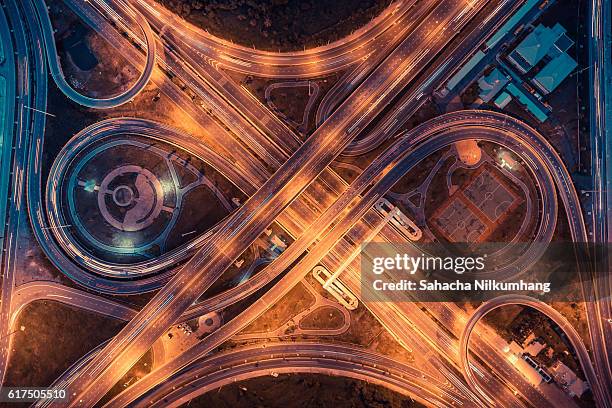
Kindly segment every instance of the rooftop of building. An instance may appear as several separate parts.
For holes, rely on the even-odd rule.
[[[478,81],[479,88],[481,89],[479,96],[485,103],[488,102],[496,96],[505,86],[509,81],[509,80],[500,70],[496,68],[488,75],[481,77]]]
[[[551,27],[547,27],[540,24],[514,49],[509,58],[512,62],[526,72],[533,67],[546,56],[550,52],[552,48],[561,37],[565,36],[560,42],[561,47],[572,46],[566,42],[570,39],[565,35],[566,29],[558,23]],[[555,47],[553,55],[562,52],[558,47]]]
[[[544,93],[549,93],[559,86],[562,81],[578,66],[577,62],[570,56],[567,53],[563,52],[547,64],[533,79],[533,83],[541,89]]]

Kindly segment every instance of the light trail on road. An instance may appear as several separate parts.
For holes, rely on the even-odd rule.
[[[33,2],[36,8],[37,15],[41,25],[48,63],[51,74],[57,86],[67,97],[75,102],[87,107],[99,109],[107,109],[116,107],[128,102],[137,96],[148,83],[155,67],[156,49],[156,39],[148,23],[140,13],[132,12],[130,14],[135,20],[144,33],[146,44],[146,63],[138,79],[125,91],[117,95],[107,98],[95,98],[89,97],[78,92],[68,83],[63,72],[58,51],[55,44],[54,29],[49,15],[49,11],[44,0],[34,0]],[[118,18],[115,11],[107,8],[112,18],[118,20]],[[130,10],[126,4],[125,9]],[[120,2],[123,0],[115,0]]]
[[[379,102],[384,98],[392,98],[392,94],[399,92],[399,80],[406,76],[418,62],[427,63],[425,57],[436,41],[443,44],[449,38],[440,30],[430,31],[429,27],[421,25],[422,36],[411,37],[402,43],[378,70],[369,77],[356,92],[355,97],[344,103],[341,108],[302,145],[281,168],[273,179],[269,181],[225,222],[222,232],[213,235],[214,244],[199,251],[165,287],[153,299],[148,306],[109,343],[108,350],[123,356],[125,361],[119,366],[108,363],[117,359],[108,353],[98,361],[94,360],[88,368],[91,372],[81,377],[83,384],[91,384],[93,388],[77,385],[77,397],[70,403],[88,405],[88,401],[96,401],[114,384],[109,371],[114,371],[113,378],[117,373],[127,371],[132,364],[131,359],[147,350],[146,344],[155,340],[211,284],[242,251],[243,246],[250,243],[340,152],[355,135],[356,125],[361,122],[365,125],[365,116],[372,117],[385,106]],[[445,5],[439,9],[440,16],[436,24],[444,26],[466,7],[462,2],[455,8]],[[371,103],[366,115],[360,115],[356,123],[354,116],[364,104]],[[207,276],[202,276],[193,271],[207,269]],[[108,382],[102,381],[98,373],[106,376]],[[155,319],[157,326],[148,324]],[[138,342],[136,338],[148,340]]]
[[[407,38],[373,72],[356,91],[304,145],[282,152],[290,159],[282,165],[284,157],[265,150],[266,141],[259,145],[262,158],[280,167],[277,173],[257,191],[249,201],[208,235],[211,242],[203,242],[196,255],[168,286],[142,311],[137,314],[133,322],[97,356],[80,368],[94,376],[78,378],[80,396],[72,405],[94,404],[122,373],[126,371],[137,358],[136,354],[146,351],[146,345],[151,344],[168,325],[185,317],[181,313],[190,307],[190,301],[194,300],[222,274],[225,269],[241,251],[246,243],[250,243],[269,223],[284,216],[292,203],[306,196],[304,191],[317,177],[321,177],[329,164],[349,142],[368,126],[399,92],[433,57],[430,51],[439,46],[434,39],[441,36],[439,30],[423,23],[416,30],[416,34]],[[580,240],[586,233],[578,199],[564,165],[552,147],[537,140],[533,147],[538,156],[536,163],[548,165],[566,209],[573,238]],[[343,233],[335,224],[332,234],[339,234],[335,241],[326,241],[327,235],[317,245],[321,247],[319,256],[325,256],[359,220],[370,210],[371,206],[354,213],[355,219],[339,221],[347,230]],[[223,86],[227,93],[220,92],[221,109],[228,103],[233,110],[250,109],[253,105],[244,99],[242,94]],[[450,10],[447,5],[437,7],[435,11],[449,17],[441,23],[468,21],[476,9],[473,4],[469,8]],[[257,130],[277,149],[287,135],[282,126],[269,126]],[[246,310],[240,324],[250,321],[271,304],[261,299],[253,307]],[[210,304],[212,308],[235,301],[240,295],[230,290]],[[361,187],[350,185],[336,201],[341,202],[354,194],[356,198]],[[223,329],[210,336],[220,342],[232,329]],[[244,123],[239,126],[251,127],[259,125],[244,114]],[[526,129],[519,123],[510,122],[511,132]],[[323,215],[331,217],[338,210],[334,204]],[[192,353],[191,358],[200,358],[206,345]],[[251,288],[256,288],[266,281],[253,279]],[[269,299],[280,294],[275,286],[269,293]],[[361,177],[365,177],[376,167],[368,167]],[[205,266],[210,275],[197,275]],[[296,266],[295,278],[305,271]],[[298,257],[300,245],[296,245],[292,253]],[[256,179],[266,173],[247,175]],[[198,71],[199,75],[209,75],[210,71]],[[314,263],[316,258],[308,258],[312,252],[304,258]],[[317,231],[311,227],[308,231],[317,236]],[[158,268],[159,264],[152,262],[152,269]],[[183,362],[188,361],[189,356],[181,356]],[[549,198],[556,193],[545,192]],[[419,28],[428,34],[419,34]],[[300,264],[305,270],[308,263]],[[260,143],[256,136],[252,142]],[[208,310],[203,306],[198,312]],[[548,217],[549,225],[555,224]],[[63,229],[53,228],[54,233]],[[302,236],[296,234],[299,243]],[[324,240],[329,246],[321,246]],[[267,279],[275,275],[263,275]],[[103,355],[109,349],[113,353]],[[282,272],[277,264],[278,274]],[[501,144],[510,142],[504,139]],[[291,259],[288,254],[284,259]]]
[[[437,126],[426,123],[398,141],[382,156],[366,169],[337,202],[333,204],[309,230],[303,233],[300,237],[312,237],[303,243],[302,238],[295,242],[274,262],[266,267],[261,273],[276,269],[278,273],[286,269],[305,248],[309,247],[314,239],[332,222],[334,226],[304,258],[268,292],[259,299],[239,316],[175,359],[141,381],[130,387],[125,393],[133,396],[141,394],[147,385],[159,383],[188,363],[203,356],[238,332],[275,303],[306,275],[349,230],[368,210],[389,189],[407,172],[430,154],[456,141],[473,137],[473,130],[465,126],[470,122],[475,129],[486,124],[485,116],[478,114],[483,112],[467,112],[454,115],[447,115],[433,121]],[[334,221],[332,215],[341,213],[346,204],[359,196],[361,189],[370,186],[376,175],[385,174],[381,180],[368,190],[340,221]],[[534,143],[538,143],[540,139],[530,139],[526,137],[513,141],[513,146],[522,148],[531,155],[535,150],[528,148]],[[491,141],[499,142],[510,141],[507,137],[506,130],[494,127],[497,137],[492,137]],[[503,122],[506,118],[502,115],[491,115],[490,118]],[[534,261],[533,256],[528,253],[523,257],[529,262]],[[131,400],[119,401],[116,406],[122,406]],[[454,122],[457,129],[457,134],[452,134]],[[430,133],[424,130],[430,128]],[[380,169],[390,169],[385,172]]]

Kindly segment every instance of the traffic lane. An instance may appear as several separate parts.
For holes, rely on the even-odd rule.
[[[277,196],[275,209],[272,211],[272,215],[267,218],[263,216],[263,220],[257,220],[252,214],[260,214],[257,207],[264,207],[268,206],[267,200],[275,194],[274,189],[266,189],[266,184],[252,197],[260,196],[255,199],[251,198],[246,204],[237,211],[237,215],[229,219],[225,227],[231,229],[233,225],[240,226],[245,225],[245,219],[247,223],[254,223],[254,231],[262,230],[284,207],[283,202],[287,203],[295,194],[299,193],[304,186],[311,181],[311,177],[304,177],[299,174],[302,172],[308,173],[302,169],[314,163],[315,175],[319,173],[318,167],[323,166],[323,169],[330,162],[329,158],[333,158],[338,152],[336,151],[352,139],[346,134],[350,133],[350,127],[348,132],[341,137],[334,138],[334,133],[344,133],[340,130],[347,127],[350,115],[340,110],[340,113],[331,118],[327,121],[325,125],[312,135],[300,149],[297,153],[293,155],[283,167],[287,172],[279,170],[276,174],[280,173],[279,180],[273,180],[275,182],[284,184],[291,179],[293,179],[292,187],[283,186]],[[177,306],[186,307],[186,303],[191,304],[200,294],[197,289],[192,291],[182,290],[177,291],[177,297],[174,296],[172,287],[167,292],[165,288],[153,299],[150,309],[147,305],[147,310],[151,309],[157,313],[162,306],[162,300],[163,298],[163,307],[167,312],[170,307],[173,311],[179,310]],[[192,274],[191,265],[194,265],[196,269],[209,258],[207,264],[211,266],[220,265],[216,268],[208,268],[215,271],[208,276],[214,277],[220,275],[226,267],[222,266],[232,262],[231,257],[221,256],[218,255],[210,257],[202,256],[206,251],[200,251],[183,269],[188,273],[176,275],[173,280],[184,287],[189,286],[182,275],[188,274]],[[390,71],[406,68],[406,64],[401,64],[401,57],[391,58],[389,65],[385,65],[376,75],[369,77],[364,84],[366,90],[376,94],[379,89],[370,89],[369,86],[378,85],[385,82]],[[125,337],[131,340],[141,332],[155,332],[155,330],[147,330],[146,324],[149,320],[153,320],[153,316],[143,317],[135,324],[128,324],[124,330],[116,337],[120,339],[122,333],[132,332],[132,334],[127,334]],[[247,230],[241,234],[230,233],[230,238],[242,236],[241,244],[246,239],[253,239],[256,237],[255,233]],[[210,279],[203,279],[202,285],[198,285],[200,290],[205,288],[212,283]],[[450,15],[447,19],[441,19],[442,23],[452,18],[452,11],[448,7],[441,8]],[[234,250],[233,253],[238,252],[236,247],[240,248],[240,245],[226,245],[226,250]],[[373,94],[369,97],[357,96],[357,102],[349,101],[351,104],[360,103],[360,99],[373,99]],[[410,41],[403,43],[402,51],[406,51],[412,43]],[[100,390],[102,382],[98,377],[95,387]],[[386,89],[379,98],[384,98],[389,92],[389,88],[382,88]],[[79,400],[87,398],[91,398],[92,392],[90,391],[88,396],[83,395]],[[286,199],[280,198],[283,192],[294,191],[285,195]],[[175,322],[178,316],[174,317],[175,313],[170,312],[166,314],[173,317]],[[110,347],[114,347],[114,350],[118,350],[118,346],[111,342]],[[286,177],[283,181],[283,175],[290,174],[295,177]],[[325,154],[325,148],[331,149],[330,154]],[[119,345],[125,342],[125,339],[116,341]],[[169,320],[166,319],[164,324],[160,324],[160,327],[167,325]],[[100,367],[100,363],[92,362],[95,367]],[[123,350],[129,349],[130,345],[125,344]],[[146,336],[149,337],[148,341],[159,336]],[[245,214],[241,214],[243,209],[250,211]],[[313,154],[307,155],[311,148],[313,149]],[[400,81],[396,80],[386,82],[395,82],[395,86]],[[251,209],[249,203],[256,202]],[[147,314],[142,312],[139,315],[145,316]],[[429,38],[437,36],[429,34]],[[351,111],[350,106],[345,109]],[[107,355],[103,361],[109,359]],[[120,354],[127,355],[125,351]],[[405,75],[400,75],[400,79]],[[111,356],[110,360],[115,360]],[[81,389],[77,385],[76,389]],[[370,112],[377,110],[371,109]],[[269,182],[267,185],[274,184]],[[416,61],[411,63],[415,65]]]
[[[138,13],[129,13],[135,18],[137,23],[144,33],[146,45],[146,64],[139,77],[132,86],[118,95],[108,98],[91,98],[76,91],[67,81],[64,75],[55,42],[54,33],[55,31],[50,20],[49,11],[44,0],[34,0],[34,4],[42,29],[43,38],[46,50],[47,59],[51,74],[57,86],[68,98],[77,103],[90,108],[103,109],[114,108],[130,101],[140,93],[148,83],[155,66],[155,61],[156,41],[153,32],[145,19]],[[116,13],[112,15],[115,19]]]
[[[364,27],[350,35],[329,45],[304,51],[281,53],[256,50],[231,43],[210,35],[185,23],[169,12],[153,2],[140,2],[134,5],[162,32],[174,31],[199,57],[213,60],[215,65],[219,64],[236,71],[265,77],[284,78],[292,78],[306,76],[319,76],[342,69],[368,56],[410,21],[414,9],[420,3],[410,0],[391,6]]]
[[[556,323],[568,337],[577,355],[583,371],[593,391],[598,406],[606,406],[605,396],[600,380],[596,375],[587,350],[580,336],[567,319],[554,309],[545,303],[533,298],[522,295],[507,295],[500,296],[482,304],[472,315],[466,323],[465,328],[460,337],[460,352],[461,364],[466,380],[475,389],[482,393],[484,393],[477,382],[468,364],[469,352],[469,343],[471,334],[477,322],[489,312],[500,307],[508,305],[521,305],[533,308],[544,314]]]
[[[409,156],[410,160],[404,161],[405,167],[398,166],[397,162],[392,166],[385,162],[379,165],[392,167],[392,171],[385,171],[387,178],[385,183],[378,184],[374,187],[351,209],[353,218],[348,216],[341,222],[334,227],[335,233],[328,234],[318,245],[323,246],[319,252],[316,246],[298,265],[275,286],[252,306],[236,318],[208,337],[202,343],[186,352],[173,361],[149,376],[146,381],[133,385],[132,392],[136,392],[147,384],[154,384],[176,371],[193,359],[205,354],[226,340],[277,301],[294,285],[317,264],[330,248],[324,245],[334,245],[352,226],[360,217],[359,210],[365,212],[413,166],[424,158],[441,147],[455,142],[444,133],[438,133],[437,140],[429,134],[423,134],[417,129],[414,134],[420,135],[426,148],[422,147],[417,155],[406,147],[419,142],[414,139],[406,137],[398,141],[387,153],[387,157],[396,160],[402,160],[402,154]],[[292,245],[268,268],[274,268],[280,260],[286,260]],[[433,127],[436,131],[447,128],[448,121],[444,117],[439,128]],[[470,138],[472,132],[456,136],[458,140],[462,138]],[[344,208],[344,204],[340,203],[338,210],[332,207],[327,211],[337,211]],[[378,166],[365,171],[371,170],[376,174],[381,170]],[[356,180],[354,185],[359,184],[364,174]],[[502,132],[500,139],[506,141],[506,135]],[[338,225],[347,229],[339,233]],[[483,123],[478,119],[476,122],[479,126]],[[365,184],[370,184],[371,180],[367,180]],[[281,269],[285,270],[285,265],[281,265]]]
[[[469,401],[447,384],[439,382],[434,378],[415,369],[383,356],[354,347],[346,347],[329,344],[298,343],[285,345],[272,345],[249,347],[197,361],[162,386],[136,401],[134,406],[140,406],[151,401],[161,402],[161,400],[178,401],[174,388],[181,394],[181,402],[184,398],[183,391],[198,389],[201,393],[220,386],[220,382],[227,383],[235,378],[244,379],[279,371],[286,372],[291,369],[300,371],[318,367],[326,367],[331,369],[333,375],[341,375],[361,373],[367,381],[379,382],[383,378],[389,378],[386,386],[395,390],[399,386],[401,393],[413,393],[420,389],[430,393],[425,399],[430,403],[438,399],[443,399],[445,404],[451,405],[453,400],[462,405],[472,406]],[[112,402],[106,406],[117,406]]]

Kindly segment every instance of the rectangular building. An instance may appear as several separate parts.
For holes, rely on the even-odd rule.
[[[578,66],[577,62],[570,56],[564,52],[552,60],[533,78],[532,83],[538,87],[544,94],[548,94],[558,87],[561,82]]]
[[[508,59],[521,73],[525,73],[530,70],[548,54],[551,53],[551,56],[555,56],[562,51],[557,47],[555,47],[555,43],[561,38],[559,46],[563,48],[567,47],[567,40],[569,40],[565,35],[566,29],[558,23],[551,28],[540,24],[509,54]]]

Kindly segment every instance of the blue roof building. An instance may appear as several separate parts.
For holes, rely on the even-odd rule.
[[[479,50],[469,60],[448,82],[446,87],[449,91],[455,88],[478,64],[484,58],[486,54]]]
[[[504,23],[502,27],[498,30],[495,33],[486,43],[486,47],[489,49],[492,48],[507,35],[510,31],[514,29],[525,16],[528,12],[538,4],[540,0],[527,0],[513,16]]]
[[[576,61],[570,56],[564,52],[552,60],[533,78],[532,82],[545,94],[552,92],[578,65]]]
[[[531,69],[547,55],[555,57],[569,48],[573,42],[565,35],[566,29],[558,23],[551,28],[545,26],[540,24],[509,54],[508,59],[520,72],[525,73]],[[557,41],[559,46],[556,46]]]
[[[481,89],[479,96],[486,104],[491,100],[505,87],[509,80],[500,70],[496,68],[489,75],[481,77],[478,81],[479,88]]]
[[[517,101],[527,108],[527,109],[537,120],[541,122],[545,122],[548,118],[548,113],[539,108],[534,101],[532,101],[528,95],[512,83],[510,83],[506,89]]]
[[[494,103],[498,108],[502,109],[504,108],[511,102],[512,98],[508,93],[504,91],[495,99]]]

